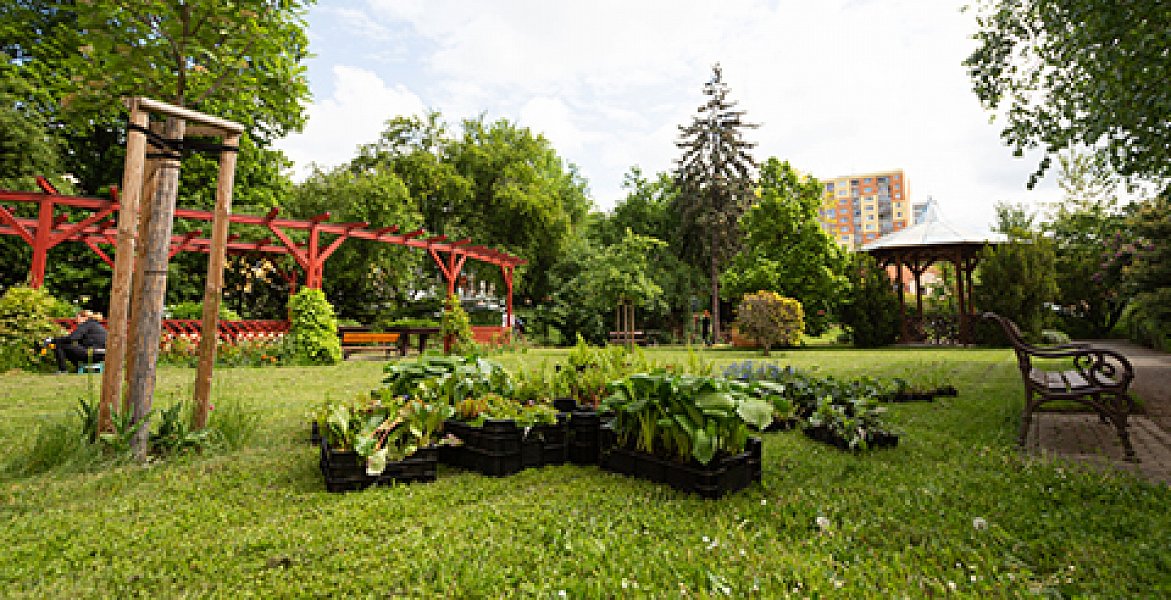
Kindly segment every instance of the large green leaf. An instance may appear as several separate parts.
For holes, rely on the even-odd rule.
[[[771,423],[773,418],[773,408],[771,404],[763,400],[752,398],[745,398],[739,404],[736,410],[737,414],[746,422],[762,430]]]

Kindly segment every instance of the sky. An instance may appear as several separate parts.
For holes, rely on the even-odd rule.
[[[1037,210],[1060,198],[1051,176],[1030,192],[1025,185],[1038,157],[1015,158],[999,138],[1000,124],[978,102],[962,62],[974,48],[975,16],[960,9],[968,0],[620,0],[561,1],[529,0],[321,0],[307,15],[311,57],[307,64],[312,97],[306,129],[277,143],[295,163],[294,179],[302,179],[313,164],[327,169],[352,159],[359,145],[375,141],[389,118],[438,110],[449,124],[468,117],[505,118],[546,137],[561,157],[579,168],[598,210],[609,210],[624,197],[623,176],[635,165],[648,174],[673,170],[679,126],[692,120],[714,63],[720,62],[730,95],[759,127],[745,132],[759,163],[774,156],[820,178],[903,168],[913,202],[935,199],[943,219],[979,233],[994,223],[996,202],[1020,203]]]

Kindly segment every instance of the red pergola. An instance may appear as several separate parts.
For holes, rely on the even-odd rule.
[[[264,216],[229,214],[229,223],[265,227],[275,236],[252,241],[241,240],[237,233],[228,237],[227,252],[235,254],[254,253],[286,254],[292,256],[305,273],[305,286],[321,289],[325,261],[348,239],[359,239],[425,249],[437,264],[447,284],[447,294],[453,294],[464,264],[469,258],[500,267],[507,291],[506,302],[507,322],[511,323],[514,269],[528,261],[487,247],[472,244],[469,239],[449,241],[445,235],[429,236],[422,228],[400,234],[399,226],[373,227],[368,223],[332,223],[328,212],[306,220],[279,218],[279,208],[274,207]],[[101,246],[115,246],[118,232],[113,216],[120,207],[115,189],[110,199],[61,195],[45,178],[36,178],[41,192],[29,192],[0,190],[0,202],[25,202],[38,204],[38,218],[17,217],[7,206],[0,204],[0,235],[18,235],[33,248],[28,278],[29,286],[36,287],[43,285],[48,251],[65,241],[82,242],[113,268],[114,261]],[[171,257],[181,251],[210,252],[213,240],[202,237],[201,229],[171,236],[169,253]],[[189,220],[212,222],[216,215],[210,211],[176,208],[175,217]],[[65,214],[57,214],[58,207],[92,212],[87,216],[74,222]],[[292,231],[307,231],[307,242],[298,243],[288,234]]]

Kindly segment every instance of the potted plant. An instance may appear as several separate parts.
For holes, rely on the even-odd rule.
[[[635,374],[611,383],[610,394],[602,403],[602,408],[615,412],[614,420],[606,430],[612,444],[604,444],[600,464],[607,469],[668,484],[676,488],[714,498],[760,480],[760,441],[749,436],[749,423],[762,429],[772,422],[773,406],[749,393],[746,384],[717,377],[678,375],[660,369],[651,373]]]
[[[494,476],[508,475],[526,468],[565,463],[567,454],[566,433],[567,416],[546,404],[523,404],[494,393],[488,393],[481,396],[466,398],[456,403],[453,417],[444,422],[444,431],[456,441],[442,450],[441,458],[446,463]]]
[[[892,447],[898,444],[898,435],[894,433],[882,422],[881,413],[885,410],[877,405],[872,397],[856,397],[843,402],[837,402],[828,397],[821,402],[807,421],[804,431],[808,437],[845,449],[856,451],[882,447]]]
[[[382,393],[360,396],[348,403],[339,402],[329,405],[321,443],[321,467],[328,491],[347,491],[390,482],[431,481],[436,476],[437,453],[434,445],[439,428],[451,411],[450,406]]]

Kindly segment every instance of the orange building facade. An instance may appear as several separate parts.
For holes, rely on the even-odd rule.
[[[852,249],[856,249],[885,235],[905,228],[915,223],[919,207],[912,205],[909,183],[902,169],[872,173],[843,176],[823,180],[824,194],[819,217],[822,228],[842,245]]]

